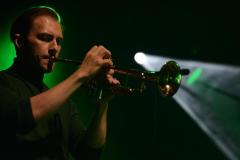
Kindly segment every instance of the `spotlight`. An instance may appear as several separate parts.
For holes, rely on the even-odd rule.
[[[142,52],[137,52],[134,57],[134,60],[139,64],[145,64],[146,62],[146,57],[144,53]]]

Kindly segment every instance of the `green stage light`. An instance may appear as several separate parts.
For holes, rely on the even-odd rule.
[[[188,80],[187,80],[186,84],[190,86],[191,85],[198,79],[199,79],[199,78],[202,74],[203,71],[202,68],[196,68],[189,76]]]
[[[8,33],[7,31],[3,31],[2,36],[0,38],[0,70],[3,70],[8,68],[13,62],[13,60],[15,56],[15,52],[14,48],[13,43],[11,43],[10,39],[7,33]]]

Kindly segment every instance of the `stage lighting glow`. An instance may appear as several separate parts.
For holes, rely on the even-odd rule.
[[[134,59],[138,64],[142,64],[146,63],[146,57],[144,53],[142,52],[137,52],[134,57]]]
[[[190,74],[186,83],[188,85],[192,85],[202,74],[203,70],[201,68],[197,68],[193,71],[192,72],[191,74]]]
[[[159,71],[164,63],[170,60],[174,60],[179,64],[181,68],[186,68],[190,70],[190,75],[186,76],[183,76],[181,84],[177,93],[173,97],[174,99],[180,106],[212,140],[223,152],[230,160],[237,160],[240,156],[240,125],[239,127],[240,117],[240,67],[221,64],[184,60],[145,54],[146,58],[146,63],[141,64],[142,67],[149,71]]]
[[[2,36],[0,38],[0,70],[3,70],[8,68],[13,62],[14,56],[15,58],[15,53],[13,44],[11,42],[9,37],[8,36],[8,31],[4,30],[6,31],[3,31]]]

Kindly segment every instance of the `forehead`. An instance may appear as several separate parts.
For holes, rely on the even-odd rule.
[[[31,32],[34,33],[47,33],[55,35],[59,37],[60,37],[64,36],[62,34],[62,29],[61,25],[57,20],[50,16],[44,15],[46,16],[39,16],[34,19],[32,23],[32,28],[31,26],[30,34]]]

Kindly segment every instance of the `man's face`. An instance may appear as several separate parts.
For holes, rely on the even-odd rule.
[[[62,30],[61,26],[58,21],[53,18],[49,16],[38,16],[33,22],[32,27],[26,38],[26,43],[28,52],[32,55],[38,64],[40,68],[41,71],[45,73],[51,72],[53,68],[53,63],[49,61],[49,58],[53,53],[57,58],[59,54],[61,49],[61,43],[63,39]]]

